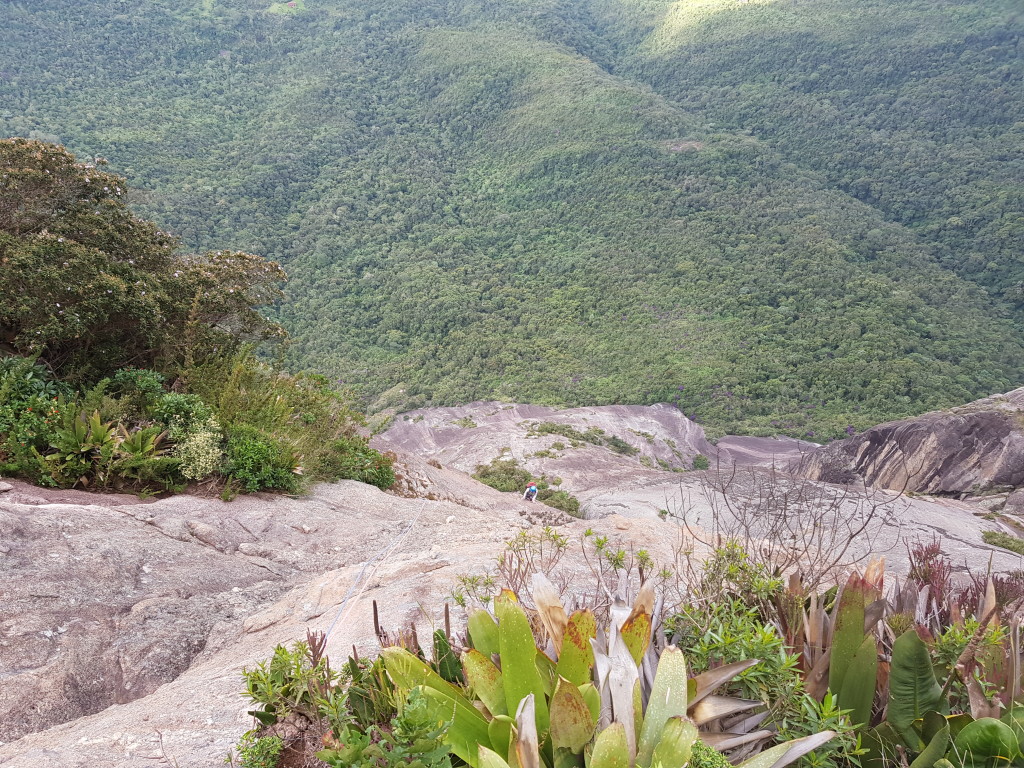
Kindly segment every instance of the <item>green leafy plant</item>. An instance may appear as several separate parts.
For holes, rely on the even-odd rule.
[[[98,410],[89,415],[84,411],[77,414],[67,414],[63,426],[55,430],[51,444],[55,452],[45,457],[52,467],[51,473],[54,481],[61,485],[97,485],[101,487],[107,482],[119,443],[116,427],[109,422],[102,422]]]
[[[497,490],[505,492],[521,492],[533,478],[529,471],[521,467],[515,459],[503,459],[499,457],[486,465],[478,465],[473,474],[474,478]]]
[[[142,489],[147,489],[155,486],[170,489],[180,488],[179,470],[181,461],[177,458],[167,455],[167,450],[162,445],[166,434],[158,424],[130,431],[122,425],[118,425],[119,441],[115,452],[116,456],[112,466],[112,473],[115,477],[115,484],[126,484]]]
[[[478,465],[473,474],[474,478],[499,491],[522,493],[529,482],[535,482],[538,488],[537,501],[579,517],[580,507],[579,500],[574,496],[561,489],[551,488],[552,483],[556,485],[562,481],[556,478],[557,482],[551,482],[545,477],[536,478],[527,470],[521,467],[515,459],[498,457],[486,465]]]
[[[444,739],[451,722],[436,719],[423,694],[417,689],[412,689],[398,713],[391,721],[389,729],[374,724],[364,731],[349,727],[325,738],[326,749],[317,752],[316,757],[334,768],[451,768],[450,750]]]
[[[267,736],[261,737],[250,731],[244,735],[236,746],[239,760],[239,768],[277,768],[284,746],[282,739],[277,736]]]
[[[225,475],[239,482],[246,491],[251,492],[267,489],[297,492],[299,483],[297,460],[291,450],[280,442],[252,427],[240,426],[230,430],[227,442]]]
[[[695,723],[715,723],[728,711],[735,713],[760,702],[722,707],[720,699],[706,699],[714,690],[757,661],[727,665],[688,681],[682,652],[671,646],[662,652],[646,712],[642,713],[638,666],[648,649],[652,627],[653,588],[650,581],[632,608],[613,608],[608,645],[591,645],[597,634],[596,617],[589,611],[565,612],[551,583],[536,575],[533,592],[539,620],[555,651],[552,658],[540,652],[529,621],[510,591],[494,602],[495,617],[479,610],[469,617],[469,636],[473,647],[463,653],[462,662],[469,693],[447,682],[421,660],[402,648],[386,648],[381,654],[389,674],[400,691],[419,687],[435,709],[435,718],[446,712],[455,715],[447,737],[453,752],[474,767],[500,768],[513,751],[534,765],[582,766],[584,752],[589,750],[591,766],[627,764],[634,756],[638,765],[686,763],[698,735]],[[767,766],[787,755],[789,762],[831,738],[831,731],[799,742],[769,749]],[[761,741],[771,733],[760,732],[736,740],[736,734],[705,734],[702,738],[732,745]],[[601,712],[611,713],[612,722],[598,721]]]
[[[325,716],[335,726],[343,726],[348,717],[344,709],[344,695],[334,687],[339,675],[331,668],[320,644],[299,641],[290,649],[282,645],[276,646],[270,659],[242,672],[245,683],[245,695],[259,707],[249,712],[263,726],[273,725],[290,714],[297,713],[313,723]]]
[[[387,675],[382,660],[378,659],[370,660],[350,656],[343,668],[343,682],[347,697],[347,708],[353,719],[355,727],[365,733],[374,725],[389,722],[398,712],[398,703],[394,687]]]
[[[175,457],[180,463],[180,472],[185,479],[199,481],[221,469],[224,456],[222,448],[223,436],[216,419],[211,418],[188,431],[184,432],[178,430],[176,421],[172,424],[171,433],[174,443],[172,450]]]
[[[369,446],[366,439],[358,435],[340,437],[330,443],[329,449],[318,456],[316,467],[319,476],[329,480],[349,479],[364,482],[385,490],[391,487],[395,481],[393,465],[394,460],[393,455],[383,454]]]
[[[150,409],[150,413],[155,419],[179,433],[188,433],[207,423],[214,417],[213,411],[198,395],[173,392],[166,392],[161,395]]]
[[[745,659],[758,658],[760,663],[739,673],[725,689],[729,694],[761,701],[767,709],[765,724],[775,728],[780,737],[792,739],[827,731],[835,733],[835,737],[803,759],[805,765],[826,768],[840,768],[856,762],[863,752],[849,709],[841,709],[836,695],[828,692],[820,702],[806,691],[799,657],[789,649],[775,626],[763,622],[757,607],[745,604],[736,597],[700,607],[683,606],[665,621],[666,632],[674,644],[687,649],[687,659],[693,672],[701,672]]]

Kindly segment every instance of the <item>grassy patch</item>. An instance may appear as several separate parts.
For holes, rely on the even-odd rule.
[[[1000,547],[1024,556],[1024,540],[1002,532],[992,531],[985,531],[982,535],[983,541],[989,545]]]
[[[506,459],[499,457],[486,465],[478,465],[472,476],[481,482],[500,491],[522,493],[531,481],[536,483],[538,488],[537,501],[561,510],[578,517],[580,512],[579,499],[565,491],[550,487],[561,484],[561,478],[549,479],[545,476],[535,477],[527,470],[519,465],[515,459]]]
[[[632,456],[640,453],[638,449],[616,436],[605,433],[602,429],[595,427],[582,431],[570,425],[551,422],[537,422],[530,425],[528,436],[536,436],[554,434],[568,438],[573,447],[578,447],[584,443],[605,447],[619,454]]]

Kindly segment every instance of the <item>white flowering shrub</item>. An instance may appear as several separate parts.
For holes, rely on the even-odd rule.
[[[212,417],[187,431],[183,430],[177,417],[173,420],[169,431],[174,442],[173,455],[180,460],[179,471],[185,479],[196,481],[203,479],[219,469],[222,463],[224,454],[221,448],[223,437],[220,427],[216,419]]]

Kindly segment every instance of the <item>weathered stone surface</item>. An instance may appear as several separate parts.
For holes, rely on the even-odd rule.
[[[274,646],[335,625],[328,648],[342,659],[354,643],[363,654],[374,651],[370,601],[378,600],[386,627],[417,620],[424,636],[458,575],[491,568],[504,542],[526,526],[555,524],[574,546],[588,527],[629,549],[647,549],[658,563],[672,562],[681,535],[677,522],[659,520],[659,509],[670,509],[699,532],[713,528],[729,507],[759,509],[768,486],[776,498],[798,496],[811,487],[842,495],[844,491],[770,470],[772,462],[803,447],[783,441],[722,441],[714,447],[672,415],[618,409],[600,418],[582,408],[578,428],[595,425],[635,445],[673,446],[684,456],[682,436],[728,471],[676,472],[659,469],[652,452],[626,456],[590,444],[537,457],[560,436],[529,437],[519,421],[554,419],[549,409],[522,408],[518,415],[484,423],[487,413],[515,410],[490,404],[471,428],[449,424],[477,411],[425,413],[414,425],[435,425],[420,434],[406,433],[417,454],[399,451],[399,491],[390,495],[355,482],[319,486],[301,500],[255,494],[232,502],[184,496],[145,502],[129,497],[30,488],[18,482],[0,501],[0,737],[2,768],[95,768],[170,765],[214,768],[250,723],[240,691],[240,669],[268,657]],[[874,535],[855,542],[850,556],[885,552],[891,573],[907,572],[905,539],[940,537],[956,569],[990,560],[1000,570],[1019,568],[1019,558],[984,545],[980,533],[997,525],[973,514],[977,508],[959,501],[848,492],[841,500],[840,517],[851,520],[875,506],[879,514]],[[505,445],[536,474],[560,475],[594,519],[583,521],[480,485],[458,469],[490,461]],[[386,562],[363,569],[368,560],[407,530],[416,525]],[[592,573],[578,555],[565,557],[566,566],[589,586]],[[362,572],[365,586],[345,605],[345,595]],[[377,444],[397,448],[389,432]]]
[[[1024,484],[1024,387],[1003,395],[996,395],[959,408],[931,413],[916,418],[882,424],[854,437],[839,441],[807,455],[796,464],[796,471],[808,478],[830,482],[848,482],[855,478],[875,487],[932,494],[967,494],[1002,486],[1015,487]]]
[[[126,508],[0,505],[0,540],[16,542],[15,558],[2,558],[2,602],[8,610],[0,627],[0,677],[12,700],[0,702],[1,740],[17,739],[0,747],[0,766],[33,768],[180,765],[195,768],[220,766],[233,743],[251,726],[242,697],[240,670],[268,656],[275,644],[303,639],[307,628],[325,630],[339,618],[328,648],[341,659],[356,644],[364,654],[374,651],[370,600],[378,600],[386,627],[417,621],[425,637],[438,609],[459,574],[491,568],[502,544],[527,524],[520,512],[526,504],[445,469],[434,480],[448,486],[475,485],[478,510],[446,501],[400,498],[355,482],[318,486],[310,497],[300,500],[249,496],[230,503],[181,496],[147,505],[146,515],[203,521],[220,530],[236,523],[250,530],[252,539],[231,556],[198,539],[183,542],[136,518]],[[573,521],[563,529],[574,543],[587,525],[633,548],[647,548],[659,561],[671,557],[672,527],[660,521],[612,519],[594,524]],[[390,558],[365,573],[365,588],[340,612],[345,596],[367,561],[415,523]],[[40,732],[17,735],[66,719],[71,720]],[[574,567],[586,579],[590,571],[581,560]],[[272,560],[242,554],[247,550],[268,555]]]
[[[0,557],[0,674],[5,694],[0,699],[0,740],[9,740],[32,731],[150,693],[185,670],[203,646],[215,622],[240,619],[278,595],[286,587],[281,577],[242,559],[226,556],[200,543],[178,541],[124,513],[125,508],[67,505],[23,505],[0,502],[0,537],[7,549]]]
[[[1006,513],[1020,516],[1024,516],[1024,488],[1020,488],[1009,494],[1002,511]]]
[[[14,486],[11,484],[0,480],[0,493],[4,493],[13,490]]]

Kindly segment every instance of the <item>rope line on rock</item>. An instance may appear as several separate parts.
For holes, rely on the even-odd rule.
[[[403,531],[389,544],[370,559],[365,562],[360,572],[349,588],[343,600],[333,621],[325,634],[325,642],[329,639],[340,619],[347,618],[348,614],[357,603],[359,598],[366,589],[373,575],[386,559],[399,545],[415,526],[419,519],[425,506],[426,499],[424,499],[414,517]],[[361,585],[358,593],[349,611],[345,610],[354,590]],[[372,565],[373,567],[368,576],[364,579],[367,569]]]

